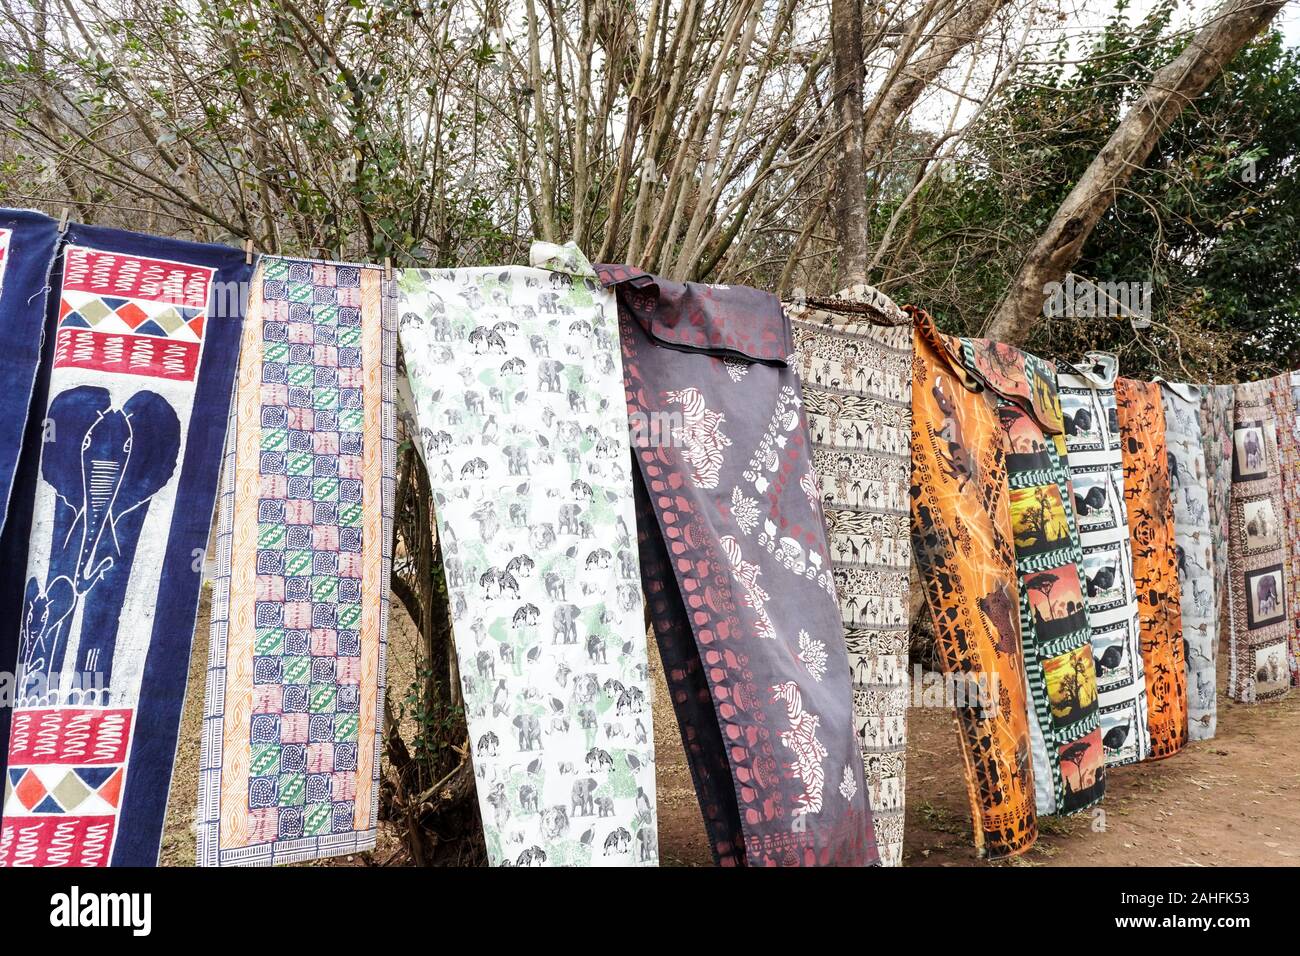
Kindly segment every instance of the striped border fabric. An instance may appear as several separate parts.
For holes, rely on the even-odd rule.
[[[286,863],[367,850],[376,840],[396,458],[396,328],[393,287],[379,267],[267,257],[254,280],[225,464],[200,767],[198,863],[206,866]]]

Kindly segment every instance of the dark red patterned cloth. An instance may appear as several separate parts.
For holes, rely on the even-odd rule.
[[[875,865],[878,857],[853,722],[850,676],[797,373],[786,361],[793,350],[789,324],[776,297],[748,288],[675,283],[623,266],[597,266],[601,280],[616,290],[635,475],[641,568],[657,640],[713,851],[719,865]]]

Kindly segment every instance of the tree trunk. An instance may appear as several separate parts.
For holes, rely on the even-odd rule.
[[[863,149],[863,96],[864,66],[862,5],[860,0],[832,0],[830,28],[832,39],[834,89],[836,93],[836,120],[840,130],[840,151],[837,164],[838,195],[836,200],[835,219],[839,248],[836,288],[844,288],[852,284],[865,282],[867,255],[867,227],[865,159]]]
[[[1042,313],[1047,283],[1061,281],[1079,258],[1084,244],[1119,190],[1144,163],[1160,137],[1187,104],[1208,87],[1234,55],[1272,20],[1286,0],[1227,0],[1174,60],[1156,73],[1146,91],[1123,119],[1058,209],[1047,228],[1023,262],[1004,299],[985,331],[986,337],[1009,342],[1022,341]]]

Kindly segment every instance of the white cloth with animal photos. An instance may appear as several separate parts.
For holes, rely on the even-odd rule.
[[[489,859],[493,865],[656,865],[658,860],[652,724],[627,425],[615,302],[575,247],[538,243],[532,261],[547,266],[404,271],[399,277],[400,331],[434,495]]]
[[[1097,678],[1100,721],[1108,766],[1132,763],[1145,759],[1150,754],[1147,703],[1127,509],[1124,496],[1124,468],[1114,385],[1118,375],[1118,358],[1111,353],[1087,352],[1084,364],[1058,367],[1058,388],[1063,414],[1076,515],[1082,544],[1085,597]]]
[[[1206,740],[1215,736],[1217,707],[1216,670],[1218,637],[1217,624],[1217,592],[1209,511],[1209,495],[1200,417],[1202,397],[1200,386],[1160,381],[1162,387],[1171,491],[1175,524],[1182,627],[1186,653],[1189,740]]]

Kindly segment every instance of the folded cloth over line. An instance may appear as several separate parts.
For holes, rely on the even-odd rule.
[[[22,468],[31,472],[13,506],[31,510],[30,546],[24,557],[18,659],[19,687],[9,745],[0,862],[17,865],[155,865],[174,760],[199,594],[250,272],[243,253],[226,247],[166,240],[92,226],[72,225],[67,229],[53,338],[43,437],[29,430]],[[12,598],[7,594],[0,602],[7,619]]]
[[[873,865],[878,855],[853,721],[851,680],[817,484],[812,473],[810,442],[788,320],[775,297],[749,288],[676,283],[624,266],[598,266],[602,282],[617,289],[627,408],[637,466],[636,502],[643,580],[672,698],[715,858],[722,865]]]
[[[635,544],[627,424],[623,409],[614,301],[575,246],[535,243],[530,266],[404,271],[399,278],[401,333],[436,509],[488,857],[494,866],[645,866],[658,864],[654,745],[645,628]]]
[[[251,292],[224,471],[200,769],[198,856],[199,865],[245,865],[300,861],[369,849],[375,844],[380,772],[396,458],[395,426],[396,332],[392,285],[380,267],[263,256]]]

